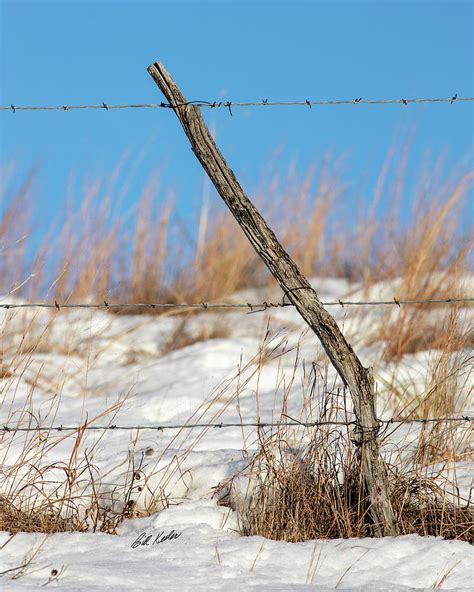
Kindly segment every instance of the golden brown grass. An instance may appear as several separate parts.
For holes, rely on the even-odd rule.
[[[193,344],[214,339],[230,337],[231,333],[229,326],[219,319],[209,319],[208,323],[202,325],[198,328],[191,329],[188,322],[189,316],[183,316],[174,329],[167,338],[162,349],[163,354],[186,347]]]
[[[255,535],[276,540],[297,542],[315,539],[361,537],[373,536],[373,525],[371,521],[369,500],[363,487],[358,454],[351,445],[348,433],[344,434],[334,428],[316,427],[309,433],[310,443],[304,446],[301,435],[297,438],[298,446],[290,445],[293,438],[281,430],[260,440],[259,452],[248,470],[253,477],[253,489],[242,503],[233,506],[240,511],[242,535],[250,536]],[[453,496],[451,485],[421,464],[412,469],[392,466],[389,475],[391,500],[400,534],[418,534],[422,536],[438,536],[472,542],[474,535],[474,510],[471,503]]]
[[[265,477],[260,479],[250,505],[240,509],[242,514],[242,534],[292,542],[298,542],[315,539],[362,537],[373,536],[373,525],[369,518],[369,503],[362,489],[357,465],[346,466],[339,472],[334,464],[338,459],[333,453],[310,450],[298,461],[277,462],[266,451],[265,456],[273,460],[269,465],[258,469]],[[474,514],[473,507],[447,501],[445,491],[432,479],[421,479],[417,473],[391,477],[391,498],[400,534],[418,534],[422,536],[435,536],[472,542],[474,535]]]
[[[32,221],[28,216],[34,196],[34,170],[13,196],[8,194],[0,222],[1,264],[0,290],[4,293],[63,302],[199,302],[223,299],[240,289],[267,286],[273,282],[229,213],[220,207],[211,217],[200,211],[198,228],[187,233],[173,208],[174,199],[169,195],[155,203],[159,187],[156,177],[147,183],[133,213],[116,218],[113,205],[123,188],[116,181],[88,186],[77,208],[71,207],[48,233],[41,245],[32,248]],[[403,153],[399,170],[386,191],[390,161],[384,165],[368,211],[354,225],[352,197],[341,180],[340,164],[328,157],[318,170],[311,166],[301,179],[271,180],[255,201],[306,275],[345,276],[358,281],[369,292],[376,282],[398,279],[395,296],[400,299],[446,298],[466,294],[461,281],[469,266],[470,239],[460,232],[473,173],[460,173],[441,183],[435,170],[420,174],[420,188],[411,201],[412,217],[407,223],[399,220],[407,154]],[[126,481],[110,492],[107,504],[98,493],[100,483],[91,452],[84,452],[84,431],[53,437],[41,428],[26,443],[17,460],[2,477],[0,529],[46,532],[90,529],[113,533],[122,519],[159,510],[168,504],[167,487],[180,473],[183,461],[207,431],[180,430],[169,446],[180,451],[167,466],[156,465],[151,474],[160,473],[160,486],[150,491],[150,475],[143,475],[130,456]],[[355,453],[347,434],[319,428],[311,433],[309,445],[288,432],[267,435],[260,433],[259,452],[251,468],[258,482],[249,506],[244,509],[243,533],[294,541],[317,537],[368,536],[372,531]],[[434,317],[428,307],[421,305],[386,311],[371,342],[381,345],[383,363],[401,363],[405,355],[436,347],[439,352],[433,359],[424,391],[414,393],[399,384],[396,370],[385,386],[391,395],[395,413],[404,418],[445,417],[463,412],[466,372],[472,338],[462,326],[462,307],[452,306]],[[472,535],[472,509],[450,500],[426,469],[430,464],[463,458],[464,450],[452,426],[432,424],[423,427],[414,456],[414,470],[392,473],[393,501],[402,530],[468,540]],[[35,335],[35,317],[25,317],[21,342],[10,344],[7,330],[3,332],[0,347],[0,378],[3,382],[2,401],[28,366],[29,356],[48,346],[48,326]],[[218,420],[231,403],[239,405],[239,393],[263,367],[266,360],[279,355],[277,346],[265,344],[259,357],[240,369],[235,377],[193,414],[189,421]],[[188,323],[189,311],[165,344],[165,352],[211,338],[229,334],[221,323],[193,333]],[[13,416],[13,406],[6,413],[8,420],[35,425],[31,402],[40,375],[30,380],[31,391],[28,404]],[[69,461],[43,464],[45,454],[66,437],[72,442]],[[392,198],[392,206],[381,216],[378,205],[385,190]],[[57,397],[42,421],[53,418]],[[2,434],[8,452],[10,439],[22,434]],[[287,401],[292,383],[291,378],[284,397]],[[139,502],[147,493],[148,497],[139,510]],[[113,416],[118,407],[103,412]],[[158,454],[162,463],[166,450]],[[125,310],[136,314],[144,309]]]
[[[464,416],[472,395],[472,371],[474,359],[472,353],[472,336],[469,329],[469,316],[464,314],[466,310],[456,305],[451,305],[436,318],[436,334],[419,349],[428,350],[421,383],[415,373],[411,378],[405,375],[410,363],[402,358],[392,361],[392,370],[387,378],[377,377],[384,390],[383,396],[393,417],[403,420],[434,418],[450,418]],[[469,455],[469,425],[463,426],[455,422],[442,422],[423,425],[415,454],[416,462],[423,466],[441,461],[461,460]]]
[[[472,187],[474,172],[469,172],[450,185],[443,185],[438,190],[419,195],[412,204],[413,212],[412,222],[405,228],[396,226],[396,212],[390,211],[384,227],[385,236],[377,251],[375,247],[366,247],[377,252],[377,261],[373,266],[368,265],[363,273],[366,289],[375,281],[397,278],[396,291],[392,296],[401,299],[411,300],[456,298],[468,295],[463,282],[469,267],[469,259],[473,244],[472,237],[460,235],[467,197]],[[435,348],[442,348],[447,338],[443,325],[447,321],[442,317],[426,319],[430,305],[420,305],[404,306],[399,310],[386,309],[377,338],[385,343],[384,352],[386,360],[400,360],[404,354]]]
[[[56,508],[53,507],[49,509],[44,507],[35,508],[27,510],[16,507],[11,501],[4,497],[0,497],[0,530],[14,534],[20,532],[27,532],[50,533],[74,531],[80,531],[82,527],[72,518],[64,518],[59,515]]]
[[[57,432],[48,427],[54,422],[61,394],[51,398],[49,409],[44,409],[41,419],[35,415],[33,401],[37,383],[32,384],[30,396],[21,409],[14,408],[15,383],[1,385],[4,401],[9,389],[11,395],[5,417],[10,430],[0,432],[2,455],[0,459],[0,528],[13,533],[22,531],[27,532],[99,531],[114,534],[123,519],[147,516],[181,500],[170,497],[169,490],[174,482],[184,479],[183,468],[189,455],[211,428],[177,429],[167,445],[156,450],[149,447],[140,453],[137,449],[138,433],[132,432],[128,454],[117,460],[116,469],[120,468],[120,477],[103,476],[94,462],[95,452],[104,440],[105,431],[91,440],[87,427],[99,423],[113,424],[126,399],[122,398],[94,418],[82,419],[78,429]],[[223,381],[195,411],[185,424],[217,424],[228,407],[237,401],[239,394],[270,360],[280,356],[280,341],[269,340],[268,333],[264,340],[263,351],[247,362],[242,361],[234,375]],[[62,448],[59,458],[55,453],[60,444]],[[19,428],[31,428],[30,432],[22,432]],[[66,458],[63,450],[66,444],[68,452]]]
[[[246,536],[256,535],[271,539],[298,542],[313,539],[360,537],[373,536],[374,526],[370,517],[370,503],[363,485],[358,451],[351,439],[351,427],[337,426],[323,423],[347,418],[345,404],[348,394],[336,391],[328,385],[324,376],[318,379],[319,370],[312,368],[306,389],[311,397],[314,392],[325,393],[321,403],[314,408],[310,399],[305,401],[301,422],[323,422],[320,426],[296,428],[284,425],[276,428],[260,428],[257,449],[246,469],[220,486],[217,493],[220,503],[239,512],[241,533]],[[472,542],[474,535],[474,510],[470,496],[462,497],[445,471],[449,465],[452,471],[456,461],[462,458],[451,455],[449,446],[456,440],[459,451],[463,448],[459,438],[459,424],[445,428],[443,423],[440,430],[423,425],[414,452],[408,442],[396,442],[396,455],[385,453],[389,463],[389,490],[400,534],[418,534],[422,536],[439,536]],[[393,448],[393,430],[383,431],[381,437],[384,447]],[[274,418],[284,422],[287,417],[287,404],[289,396],[288,391],[283,398],[281,412]],[[422,447],[432,450],[437,447],[436,467],[430,454],[420,454]],[[465,433],[470,429],[462,425]]]
[[[72,432],[56,433],[50,431],[47,425],[38,425],[36,430],[25,434],[14,427],[1,436],[5,459],[9,450],[8,464],[4,464],[1,474],[2,493],[0,497],[0,529],[11,533],[24,532],[37,532],[52,533],[70,531],[97,531],[113,534],[124,519],[135,515],[133,497],[140,489],[139,477],[142,465],[135,466],[133,456],[129,454],[128,463],[123,482],[111,483],[105,489],[94,461],[94,453],[103,437],[100,437],[92,443],[86,439],[87,426],[109,415],[110,424],[120,406],[121,402]],[[66,443],[69,447],[69,459],[46,461],[46,458],[55,459],[55,448]],[[22,448],[15,459],[11,449],[17,440],[23,443]],[[34,423],[27,424],[23,416],[17,419],[17,426],[35,428]]]
[[[0,511],[0,527],[11,532],[28,532],[99,531],[113,534],[122,520],[151,514],[178,500],[170,498],[169,489],[176,480],[185,478],[187,457],[211,428],[192,430],[180,429],[163,450],[150,450],[154,463],[146,450],[137,463],[134,453],[137,437],[131,441],[125,479],[103,491],[101,475],[94,463],[94,447],[87,446],[85,426],[105,418],[112,423],[114,414],[121,408],[121,401],[72,433],[51,433],[46,426],[54,417],[59,400],[53,400],[40,425],[30,405],[36,384],[32,384],[31,396],[26,407],[11,418],[17,426],[26,425],[39,428],[25,439],[23,449],[13,464],[4,462]],[[368,502],[362,487],[357,454],[350,440],[350,433],[327,425],[302,433],[283,427],[269,433],[260,428],[257,451],[248,470],[254,485],[244,505],[236,507],[242,515],[242,533],[295,542],[312,538],[330,538],[372,536]],[[393,467],[391,474],[394,505],[402,532],[469,540],[472,535],[472,508],[453,500],[427,468],[432,459],[419,455],[413,468]],[[222,383],[190,418],[187,423],[217,423],[230,406],[240,405],[240,395],[251,381],[256,381],[255,398],[256,414],[259,418],[259,388],[260,376],[268,362],[282,359],[295,350],[286,346],[284,340],[271,339],[268,329],[260,350],[248,363],[241,363],[234,376]],[[315,412],[320,421],[344,417],[344,395],[325,384],[315,384],[317,370],[314,366],[304,387],[303,408],[312,420]],[[279,376],[274,399],[281,402],[281,409],[275,412],[275,420],[285,420],[300,361],[297,350],[292,373]],[[62,442],[70,443],[69,459],[45,462],[46,455],[54,458],[55,447]],[[5,450],[24,435],[14,429],[2,436]],[[327,394],[319,409],[314,410],[312,397],[322,391]],[[439,440],[440,434],[433,434],[423,442],[430,444]],[[177,451],[167,460],[166,454],[171,450]]]
[[[7,428],[0,430],[0,529],[12,532],[54,532],[96,530],[113,533],[116,527],[130,513],[126,501],[135,487],[134,468],[129,466],[122,483],[112,484],[105,493],[94,463],[94,455],[103,438],[103,433],[91,441],[87,439],[87,427],[101,420],[112,423],[126,400],[126,396],[119,396],[115,403],[104,403],[104,409],[95,417],[77,417],[78,429],[53,431],[50,426],[58,423],[57,415],[61,402],[63,388],[67,378],[60,363],[51,369],[34,363],[36,356],[47,350],[53,359],[57,348],[50,340],[50,331],[54,322],[54,316],[39,323],[38,312],[19,317],[13,312],[3,320],[0,350],[3,362],[0,383],[0,404],[2,420]],[[18,402],[18,391],[27,388],[22,404]],[[87,363],[82,370],[87,377]],[[63,449],[59,455],[55,451],[59,448]],[[103,502],[104,492],[108,502]]]
[[[0,223],[2,273],[0,288],[6,294],[13,289],[31,299],[46,298],[59,301],[198,302],[223,298],[242,288],[270,285],[274,281],[250,246],[235,221],[216,196],[210,211],[190,211],[188,220],[183,221],[175,210],[176,197],[161,191],[158,177],[149,178],[132,211],[120,216],[116,212],[127,184],[118,173],[86,187],[82,199],[71,198],[73,204],[64,209],[40,245],[33,247],[31,214],[35,191],[34,170],[16,193],[3,198],[6,204]],[[310,166],[300,179],[291,174],[284,180],[277,174],[254,192],[257,205],[307,276],[348,276],[368,288],[375,282],[392,278],[401,278],[395,297],[408,299],[454,296],[460,292],[459,280],[468,267],[468,257],[472,241],[462,236],[463,218],[474,172],[461,172],[442,182],[436,169],[420,172],[419,187],[407,205],[412,210],[407,222],[400,217],[404,159],[392,176],[393,187],[386,187],[387,170],[382,171],[369,206],[360,209],[361,222],[354,224],[354,196],[343,183],[342,163],[328,154],[320,166]],[[406,307],[397,320],[396,338],[389,322],[383,339],[390,338],[387,356],[399,356],[413,348],[412,339],[419,310]],[[382,192],[392,198],[383,212],[379,208]],[[428,174],[434,178],[427,185]]]

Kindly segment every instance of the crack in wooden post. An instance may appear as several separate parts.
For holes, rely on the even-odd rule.
[[[360,451],[361,465],[365,487],[370,503],[370,512],[375,536],[394,536],[399,533],[390,499],[387,468],[381,456],[378,437],[379,423],[376,417],[374,379],[369,369],[364,368],[352,348],[343,335],[334,319],[323,306],[316,293],[295,263],[281,245],[273,232],[247,196],[213,140],[201,114],[200,108],[188,103],[162,63],[158,61],[148,67],[148,71],[174,110],[190,142],[194,153],[250,242],[279,284],[289,300],[316,334],[333,365],[351,394],[357,425],[356,443]]]

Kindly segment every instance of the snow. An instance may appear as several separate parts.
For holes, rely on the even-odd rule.
[[[0,574],[0,590],[30,590],[47,583],[55,589],[80,590],[295,590],[369,590],[472,589],[473,547],[467,543],[413,535],[379,539],[347,539],[310,541],[295,544],[239,535],[239,513],[218,504],[217,488],[236,475],[236,495],[245,491],[249,483],[243,472],[257,443],[255,427],[87,431],[82,435],[76,467],[81,469],[86,450],[99,478],[96,484],[100,499],[120,511],[121,495],[132,470],[147,487],[133,488],[134,509],[145,517],[124,520],[114,536],[101,533],[19,534],[0,533]],[[34,491],[49,495],[65,477],[61,463],[70,462],[74,441],[66,431],[47,431],[47,426],[76,426],[87,419],[93,425],[139,426],[277,421],[285,401],[287,415],[298,420],[312,418],[307,375],[313,361],[321,368],[320,384],[325,380],[336,390],[341,384],[333,369],[324,367],[321,347],[292,308],[280,308],[256,314],[200,312],[187,320],[188,333],[198,335],[203,327],[224,324],[229,336],[201,341],[167,353],[164,346],[179,327],[181,316],[114,315],[98,310],[0,309],[3,364],[17,367],[16,375],[0,377],[0,425],[42,425],[43,441],[24,452],[31,435],[21,431],[0,441],[0,492],[15,491],[26,497],[32,491],[24,485],[32,464],[42,466],[45,475]],[[364,362],[374,366],[379,381],[380,413],[387,419],[392,413],[384,398],[384,383],[395,374],[407,393],[426,386],[426,368],[435,351],[407,355],[396,369],[378,359],[379,346],[363,341],[381,319],[378,306],[360,312],[334,307],[330,309]],[[369,295],[342,279],[312,278],[321,300],[386,298],[395,294],[396,282],[375,286]],[[246,290],[228,299],[237,302],[281,301],[281,293]],[[456,483],[463,495],[468,495],[473,472],[467,460],[456,463]],[[398,431],[393,446],[416,440],[418,425],[403,425]],[[76,482],[77,494],[86,499],[92,492],[87,473]],[[148,545],[133,544],[141,534],[152,535]],[[157,503],[152,494],[158,490],[170,505]],[[154,543],[172,532],[180,536]],[[469,376],[460,388],[469,393]],[[15,302],[11,295],[0,300]]]
[[[282,590],[410,590],[431,589],[439,585],[442,589],[469,590],[472,583],[473,549],[466,543],[412,535],[379,539],[345,539],[311,541],[293,544],[256,537],[240,537],[233,530],[237,526],[231,514],[208,499],[189,502],[163,511],[151,517],[126,521],[115,537],[99,533],[62,533],[47,537],[35,534],[17,534],[2,550],[2,569],[9,569],[24,563],[24,556],[33,549],[40,548],[33,567],[16,581],[2,579],[2,591],[34,589],[47,582],[53,569],[63,573],[53,584],[54,589],[73,591],[132,590],[223,590]],[[0,548],[8,540],[8,534],[0,533]],[[154,543],[174,531],[176,538]],[[136,545],[151,535],[147,545]]]

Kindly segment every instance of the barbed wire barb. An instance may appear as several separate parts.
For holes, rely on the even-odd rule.
[[[172,109],[189,105],[197,107],[220,108],[227,108],[231,116],[233,107],[283,106],[303,106],[312,108],[312,106],[345,105],[375,105],[398,104],[407,105],[411,103],[456,103],[474,101],[474,97],[459,97],[457,93],[448,97],[413,98],[369,99],[358,98],[341,100],[313,100],[307,99],[296,101],[271,101],[267,99],[259,101],[218,101],[192,100],[177,104],[172,104],[163,102],[151,103],[110,104],[103,101],[99,104],[57,105],[17,105],[13,104],[0,106],[0,111],[10,111],[14,114],[18,111],[62,111],[85,110],[100,110],[104,111],[130,109],[147,109],[151,108]]]
[[[160,308],[176,309],[183,308],[195,308],[209,311],[213,309],[248,309],[250,313],[261,312],[273,308],[293,307],[292,302],[287,302],[283,301],[274,303],[265,301],[260,303],[208,303],[204,302],[192,303],[113,303],[105,299],[100,303],[59,303],[55,299],[54,303],[37,302],[33,303],[0,303],[0,308],[6,309],[39,308],[54,308],[58,311],[77,308],[106,309],[147,308],[153,309]],[[333,301],[322,301],[323,306],[338,306],[342,308],[346,306],[393,306],[425,304],[443,304],[470,303],[474,302],[474,297],[405,300],[394,297],[390,300],[370,301],[345,301],[341,299]]]
[[[0,426],[0,430],[6,433],[25,432],[58,431],[56,432],[87,430],[94,431],[147,430],[158,431],[182,429],[207,428],[214,428],[218,429],[252,427],[261,428],[280,427],[308,427],[331,426],[360,427],[356,420],[348,421],[318,421],[308,422],[292,420],[276,422],[224,422],[173,424],[149,425],[120,425],[112,424],[108,425],[48,426],[25,427],[4,425]],[[469,423],[474,421],[474,416],[465,416],[455,417],[429,418],[398,419],[394,418],[386,420],[378,420],[380,425],[405,424],[419,423],[423,424],[434,423],[459,423],[464,422]]]

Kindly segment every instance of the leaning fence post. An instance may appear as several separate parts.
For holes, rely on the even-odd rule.
[[[378,437],[379,423],[376,416],[374,380],[369,369],[364,368],[351,346],[344,337],[334,319],[324,308],[315,291],[283,248],[272,231],[243,190],[211,136],[198,107],[188,103],[171,76],[160,62],[156,62],[148,67],[148,71],[167,99],[178,118],[191,144],[193,151],[231,212],[256,251],[280,285],[285,295],[316,334],[335,368],[350,391],[357,424],[356,443],[360,451],[364,483],[370,502],[371,517],[374,525],[374,533],[378,536],[393,536],[399,534],[390,500],[387,470],[381,455]]]

